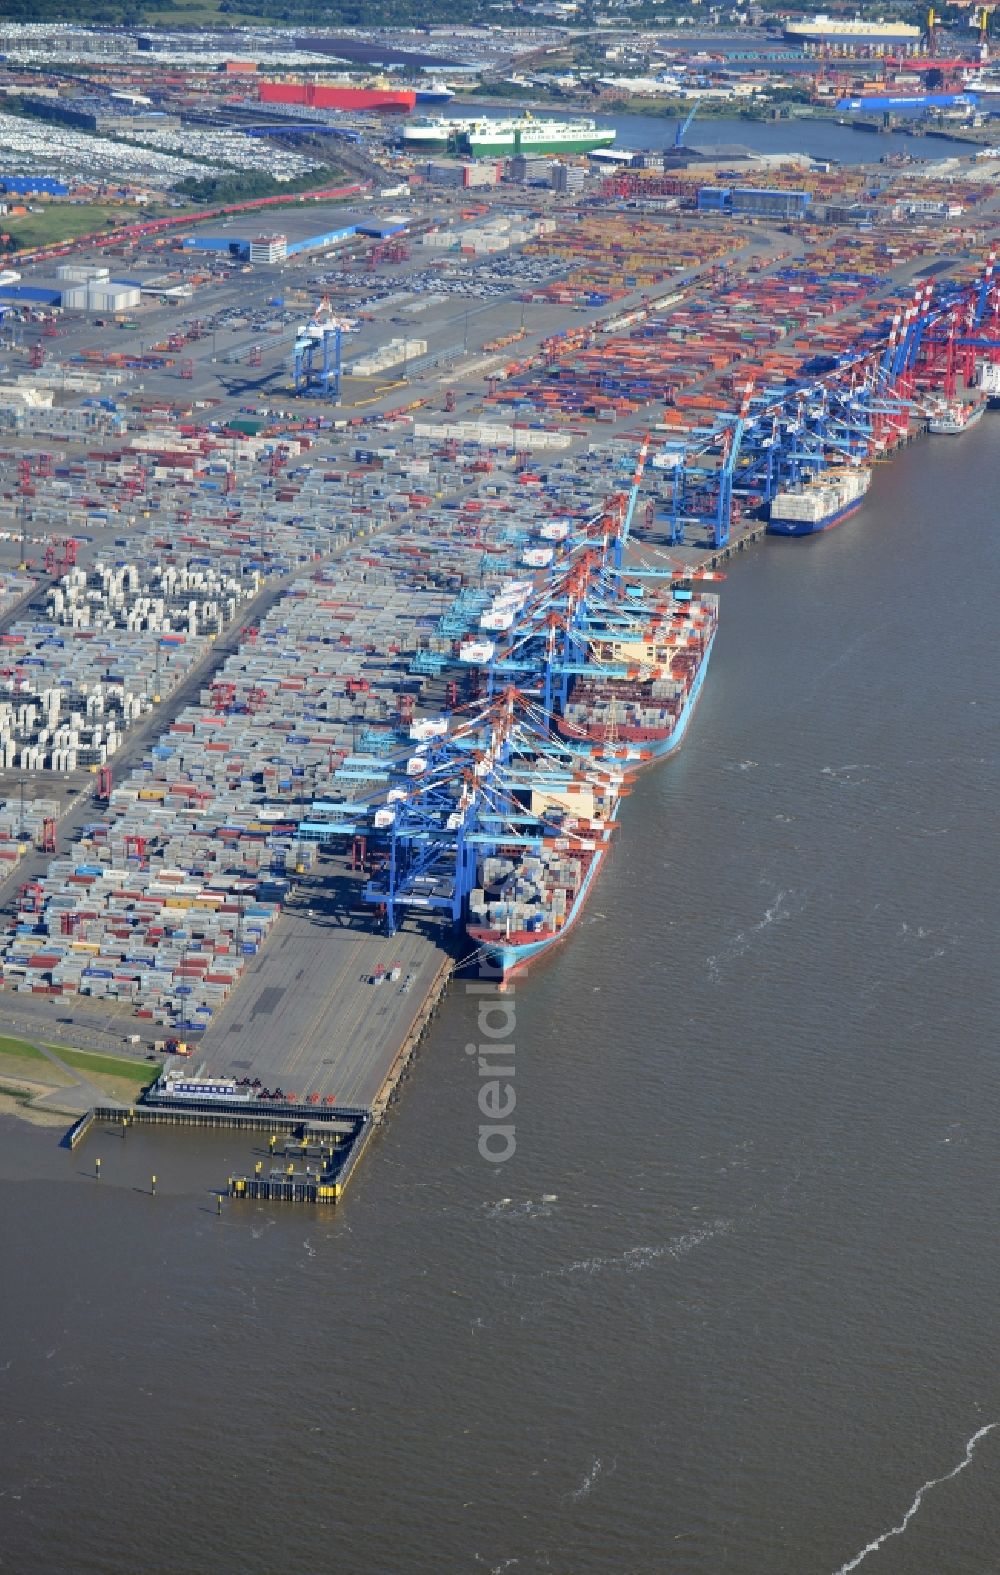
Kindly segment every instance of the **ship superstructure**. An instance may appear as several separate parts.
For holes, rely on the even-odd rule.
[[[426,105],[441,106],[448,103],[454,99],[456,93],[446,84],[438,80],[418,84],[416,88],[416,101],[418,105]]]

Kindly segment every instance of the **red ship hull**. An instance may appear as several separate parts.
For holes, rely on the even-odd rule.
[[[367,110],[412,113],[416,102],[416,90],[381,90],[307,83],[260,82],[258,86],[260,102],[299,104],[310,107],[360,111]]]

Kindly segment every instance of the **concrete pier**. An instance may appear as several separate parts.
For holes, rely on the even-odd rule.
[[[270,1141],[270,1157],[266,1175],[263,1161],[257,1161],[252,1174],[229,1176],[224,1189],[231,1198],[338,1203],[346,1185],[370,1138],[374,1120],[370,1111],[293,1106],[273,1108],[261,1102],[245,1104],[157,1098],[153,1097],[132,1107],[96,1106],[87,1111],[67,1134],[67,1145],[74,1150],[95,1127],[198,1127],[218,1133],[245,1132],[268,1133]]]
[[[212,1132],[266,1132],[272,1137],[272,1156],[293,1157],[292,1170],[229,1177],[225,1188],[232,1198],[284,1202],[338,1203],[445,993],[453,967],[452,958],[421,934],[400,934],[392,940],[351,933],[350,967],[363,969],[352,985],[320,965],[309,989],[300,989],[286,1010],[278,997],[253,1034],[239,1021],[222,1034],[223,1045],[230,1036],[239,1048],[238,1062],[221,1054],[199,1060],[191,1070],[213,1076],[246,1077],[245,1064],[268,1070],[275,1087],[300,1074],[314,1086],[307,1097],[293,1090],[283,1099],[202,1100],[165,1095],[155,1085],[135,1106],[104,1105],[91,1107],[71,1128],[65,1142],[74,1150],[96,1126],[197,1127]],[[407,979],[374,985],[364,941],[391,947],[402,956],[415,947],[420,969]],[[370,1002],[385,991],[381,1011],[373,1010],[371,1022],[362,1023],[358,1002]],[[299,1035],[293,1006],[312,1013],[312,1028]],[[342,1098],[328,1090],[364,1089],[365,1099]],[[330,1052],[316,1063],[317,1043]],[[279,988],[272,982],[259,985],[259,993]],[[282,1029],[277,1035],[270,1020],[274,1013]],[[321,1029],[332,1036],[322,1042]]]

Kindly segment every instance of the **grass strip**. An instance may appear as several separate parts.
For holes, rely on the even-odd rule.
[[[123,1078],[143,1086],[152,1082],[162,1069],[160,1063],[143,1062],[101,1053],[67,1049],[57,1045],[49,1045],[50,1049],[69,1066],[81,1071]]]
[[[26,1041],[12,1037],[0,1036],[0,1055],[14,1056],[23,1059],[46,1059],[41,1051],[34,1045]]]

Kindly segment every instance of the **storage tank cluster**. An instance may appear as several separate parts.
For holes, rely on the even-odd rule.
[[[89,263],[74,262],[59,264],[56,269],[56,279],[71,284],[96,284],[110,279],[110,269],[106,266]]]
[[[101,311],[115,314],[136,308],[141,303],[141,293],[139,287],[98,278],[87,283],[72,284],[61,292],[61,304],[64,309],[72,311]]]
[[[522,247],[537,236],[554,232],[557,228],[556,221],[550,218],[530,219],[523,215],[511,216],[496,215],[480,224],[461,230],[446,228],[428,231],[419,237],[419,244],[432,250],[457,251],[465,256],[476,257],[500,254]]]

